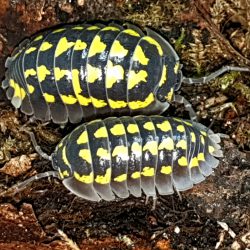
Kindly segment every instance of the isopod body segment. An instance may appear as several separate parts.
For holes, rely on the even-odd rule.
[[[167,109],[174,95],[174,88],[179,86],[178,79],[180,72],[179,58],[170,44],[157,33],[149,29],[145,29],[145,33],[137,27],[130,24],[120,25],[112,23],[106,25],[98,24],[92,25],[86,24],[66,25],[56,29],[48,30],[22,43],[6,61],[6,78],[1,86],[6,89],[7,96],[16,108],[20,108],[25,114],[32,115],[36,118],[43,121],[52,119],[53,123],[62,124],[67,122],[78,123],[83,119],[88,120],[97,117],[122,114],[126,115],[145,114],[159,114]]]
[[[192,188],[193,184],[199,183],[204,180],[206,176],[210,175],[215,167],[219,164],[219,160],[215,157],[222,157],[222,152],[219,144],[220,137],[204,126],[198,123],[176,118],[157,116],[143,116],[129,117],[116,118],[113,117],[102,120],[95,120],[91,122],[82,124],[74,130],[59,143],[51,157],[53,168],[58,172],[58,176],[62,179],[64,185],[73,193],[85,199],[93,201],[98,201],[102,199],[109,201],[115,199],[115,197],[126,198],[131,194],[137,197],[142,196],[142,190],[147,196],[157,197],[157,192],[161,195],[173,194],[174,190],[183,191]]]
[[[107,25],[99,24],[92,25],[88,24],[68,25],[45,31],[29,40],[25,39],[6,61],[6,77],[2,84],[8,97],[15,108],[21,108],[22,112],[35,118],[44,121],[52,120],[56,124],[76,123],[110,115],[136,115],[141,114],[145,115],[160,114],[166,110],[173,101],[183,103],[190,116],[190,120],[197,120],[196,114],[187,99],[175,93],[183,82],[190,84],[199,83],[203,84],[213,79],[227,71],[241,71],[250,72],[249,68],[226,66],[204,77],[198,78],[187,78],[182,76],[179,57],[171,45],[160,35],[147,27],[144,32],[136,26],[130,24],[118,25],[113,22]]]

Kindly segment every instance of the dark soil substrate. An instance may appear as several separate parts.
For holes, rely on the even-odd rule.
[[[223,142],[225,157],[212,176],[208,177],[204,182],[181,194],[158,198],[155,210],[152,210],[152,201],[145,205],[145,197],[107,202],[93,203],[82,200],[69,193],[57,179],[45,179],[35,182],[16,194],[10,194],[0,198],[0,249],[144,249],[245,249],[250,246],[250,211],[249,206],[250,194],[250,152],[250,93],[249,74],[229,73],[204,86],[183,86],[179,92],[190,100],[202,123],[209,126],[213,120],[212,130],[229,135]],[[194,1],[134,0],[100,0],[96,1],[82,0],[74,1],[20,0],[12,1],[2,0],[0,6],[0,79],[4,79],[4,62],[20,41],[41,29],[62,23],[99,20],[104,21],[110,20],[129,21],[142,27],[149,26],[158,31],[172,43],[180,56],[184,74],[188,76],[202,76],[225,65],[250,66],[250,29],[249,24],[250,8],[247,0]],[[74,128],[71,124],[62,129],[54,124],[28,123],[29,118],[14,109],[6,98],[4,91],[0,89],[0,193],[17,183],[22,181],[37,173],[51,170],[51,164],[34,153],[29,137],[19,130],[24,125],[35,132],[38,142],[46,152],[51,153],[60,139]],[[181,106],[172,106],[167,114],[183,117],[188,117]]]

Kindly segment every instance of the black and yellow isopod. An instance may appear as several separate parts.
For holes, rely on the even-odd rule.
[[[196,79],[182,77],[179,57],[173,48],[162,36],[147,27],[144,32],[136,26],[129,24],[119,25],[111,23],[107,25],[100,24],[92,25],[88,24],[66,25],[59,28],[48,30],[22,43],[6,61],[6,77],[1,86],[6,89],[7,96],[16,108],[20,108],[25,114],[32,115],[37,119],[44,121],[50,120],[58,124],[65,124],[68,120],[73,123],[79,123],[82,119],[87,120],[99,117],[106,117],[111,114],[116,115],[160,114],[166,110],[172,101],[183,102],[190,115],[191,120],[196,120],[196,115],[188,101],[175,93],[183,82],[191,84],[196,83],[205,83],[228,70],[249,71],[249,68],[231,67],[225,67],[208,76]]]
[[[50,175],[61,179],[64,185],[69,191],[82,198],[92,201],[98,201],[102,199],[108,201],[114,200],[115,197],[126,198],[131,194],[136,197],[140,197],[143,191],[147,197],[156,198],[157,192],[161,195],[169,195],[175,191],[185,191],[204,180],[206,176],[210,175],[219,163],[218,157],[224,156],[220,146],[220,137],[204,126],[196,122],[169,117],[157,116],[143,116],[129,117],[125,116],[120,118],[113,117],[102,120],[96,120],[82,124],[65,137],[57,146],[51,156],[41,155],[51,160],[54,170],[36,175],[16,186],[15,190],[19,190],[35,179],[39,179]]]

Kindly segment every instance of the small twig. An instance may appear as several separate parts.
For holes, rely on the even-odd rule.
[[[234,238],[236,237],[236,234],[231,230],[233,229],[229,228],[229,226],[224,222],[217,221],[218,225],[220,225],[224,230],[228,232],[231,237]]]
[[[68,246],[73,250],[80,250],[80,249],[75,242],[72,242],[74,241],[68,238],[68,237],[62,230],[58,229],[58,232],[59,234]]]

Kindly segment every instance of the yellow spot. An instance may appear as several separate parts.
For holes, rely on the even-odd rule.
[[[171,88],[167,95],[165,96],[167,97],[165,97],[168,102],[171,102],[173,97],[174,92],[174,88]]]
[[[127,29],[122,32],[130,35],[133,36],[140,37],[139,33],[138,33],[135,31],[131,29]]]
[[[91,26],[86,29],[88,30],[97,30],[101,29],[97,26]]]
[[[76,172],[74,172],[74,176],[77,180],[86,184],[90,184],[93,183],[94,177],[94,175],[92,171],[89,175],[84,175],[80,176],[80,174]]]
[[[69,176],[69,172],[66,170],[65,169],[62,173],[60,169],[59,168],[59,174],[61,178],[61,179],[65,179],[64,178]]]
[[[191,137],[191,140],[194,144],[196,141],[196,137],[194,132],[192,132],[190,133]]]
[[[142,173],[141,171],[141,175],[148,177],[150,177],[154,176],[154,168],[150,167],[146,166],[148,167],[144,167]]]
[[[83,131],[85,132],[82,132],[80,136],[79,136],[77,140],[77,144],[84,144],[88,142],[88,136],[87,131]]]
[[[138,171],[134,172],[132,175],[131,173],[131,178],[133,179],[137,179],[141,177],[141,173]]]
[[[103,27],[102,31],[118,31],[120,30],[116,27],[110,26],[108,26],[104,28]]]
[[[122,66],[121,65],[117,65],[113,66],[113,63],[109,60],[107,64],[106,81],[106,88],[112,88],[115,83],[119,81],[124,79],[124,70]]]
[[[182,157],[178,159],[178,162],[179,166],[187,166],[188,165],[187,158],[183,156]]]
[[[49,70],[47,69],[45,65],[40,65],[42,66],[37,67],[37,73],[38,81],[41,82],[45,80],[46,76],[51,74]]]
[[[89,83],[93,83],[102,76],[102,72],[100,68],[98,68],[94,67],[89,64],[87,64],[87,82]]]
[[[157,155],[158,153],[158,145],[157,141],[149,141],[144,145],[143,150],[143,151],[147,151],[147,150],[153,155]]]
[[[29,54],[36,50],[38,48],[34,47],[31,47],[25,51],[25,54]]]
[[[45,99],[46,102],[50,103],[54,103],[55,101],[55,97],[53,95],[46,93],[43,94],[43,95]]]
[[[64,104],[68,104],[71,105],[76,103],[77,101],[77,100],[74,96],[70,95],[66,96],[68,95],[60,95],[61,98]]]
[[[127,131],[132,134],[135,133],[139,133],[139,129],[137,125],[138,124],[129,124],[127,128]]]
[[[72,82],[74,91],[80,105],[84,106],[88,106],[91,102],[91,98],[88,98],[81,95],[80,94],[82,91],[79,80],[79,71],[77,69],[73,69],[72,72]]]
[[[19,86],[19,84],[17,83],[12,79],[9,80],[10,86],[14,89],[14,93],[13,97],[17,97],[21,99],[22,100],[23,100],[26,94],[23,88]]]
[[[63,146],[63,142],[60,142],[58,146],[58,148],[61,148]]]
[[[163,65],[163,68],[161,78],[159,82],[159,87],[160,87],[164,84],[166,83],[167,77],[167,69],[166,65]]]
[[[127,180],[127,174],[123,174],[121,175],[120,175],[114,178],[114,181],[118,182],[122,182],[126,180]]]
[[[95,179],[95,182],[101,184],[109,184],[111,180],[111,168],[108,168],[106,171],[105,175],[104,176],[100,175],[97,175]]]
[[[173,120],[174,120],[181,123],[183,121],[181,119],[177,118],[173,118]]]
[[[187,142],[185,140],[181,140],[176,144],[176,148],[182,148],[184,150],[188,149],[187,148]]]
[[[109,105],[112,109],[116,109],[123,108],[127,106],[127,103],[124,101],[115,101],[111,99],[108,99]]]
[[[68,42],[67,38],[66,37],[62,37],[59,41],[57,45],[55,53],[55,57],[57,57],[61,55],[61,54],[65,52],[75,44],[74,42]]]
[[[28,91],[31,95],[33,93],[35,89],[34,86],[30,85],[31,84],[27,84],[28,90]]]
[[[91,97],[91,99],[93,106],[97,108],[101,108],[107,106],[107,103],[103,100],[97,99],[93,97]]]
[[[20,88],[20,94],[22,101],[26,95],[26,94],[25,90],[21,87]]]
[[[143,39],[147,41],[151,44],[155,45],[157,49],[160,56],[164,55],[163,54],[163,51],[159,43],[154,39],[148,36],[144,37]]]
[[[88,98],[81,95],[77,95],[78,101],[80,104],[80,105],[84,106],[88,106],[91,102],[91,98]]]
[[[135,87],[137,84],[141,82],[145,82],[146,84],[147,80],[146,79],[148,75],[146,71],[144,70],[140,70],[137,74],[135,71],[131,70],[129,73],[128,78],[128,88],[129,90]]]
[[[21,54],[22,50],[18,51],[14,56],[14,60],[15,59]]]
[[[178,125],[177,128],[178,131],[181,132],[185,132],[185,129],[183,125]]]
[[[60,169],[58,171],[60,178],[60,179],[64,179],[64,177]]]
[[[164,121],[164,122],[160,124],[156,124],[157,128],[158,128],[162,131],[165,132],[173,130],[172,129],[170,124],[169,121]]]
[[[38,41],[42,39],[43,37],[43,35],[41,35],[37,36],[34,40],[34,41]]]
[[[111,156],[108,150],[103,148],[98,148],[96,155],[102,159],[107,160],[111,160]]]
[[[79,152],[79,156],[83,159],[90,164],[92,163],[92,159],[90,150],[88,149],[81,149]]]
[[[128,148],[126,146],[120,145],[118,146],[116,146],[113,151],[112,153],[112,157],[116,157],[116,156],[120,158],[125,161],[128,160]]]
[[[200,132],[203,136],[207,136],[207,133],[204,131],[200,131]]]
[[[66,75],[69,75],[70,73],[70,71],[62,69],[58,68],[60,67],[55,67],[54,72],[56,82],[57,81],[58,81]]]
[[[121,41],[115,40],[112,45],[112,47],[111,47],[109,56],[112,57],[118,57],[122,58],[126,56],[128,52],[128,50],[123,47],[120,42]]]
[[[25,78],[28,78],[30,76],[35,76],[36,75],[36,71],[35,70],[31,68],[32,69],[28,69],[24,72]]]
[[[72,80],[74,91],[76,95],[80,94],[82,91],[80,84],[79,77],[79,70],[75,69],[72,69]]]
[[[107,138],[108,136],[107,130],[106,127],[102,127],[98,129],[97,129],[95,133],[94,134],[95,138]]]
[[[88,57],[91,57],[97,54],[99,54],[105,51],[106,47],[106,44],[102,42],[100,36],[98,35],[96,35],[93,40],[90,47],[88,55]]]
[[[145,129],[151,131],[155,129],[154,124],[151,122],[146,122],[143,126]]]
[[[64,177],[68,177],[69,176],[69,172],[66,170],[65,169],[62,173],[62,174]]]
[[[66,146],[64,146],[62,150],[62,156],[63,162],[66,164],[64,165],[70,166],[70,164],[67,158],[66,153]]]
[[[205,158],[204,153],[199,153],[197,158],[198,158],[199,161],[205,161]]]
[[[52,44],[48,42],[43,42],[40,47],[39,50],[42,51],[46,51],[53,47],[53,44]]]
[[[73,30],[81,30],[85,29],[81,26],[76,26],[71,29]]]
[[[135,61],[139,61],[140,63],[140,64],[144,65],[148,65],[149,60],[145,55],[143,51],[141,46],[139,45],[137,46],[136,47],[136,48],[134,52],[133,59]]]
[[[172,173],[172,167],[170,166],[162,166],[161,171],[162,174],[166,174],[167,175]]]
[[[190,126],[194,126],[193,125],[191,122],[183,121],[186,125]]]
[[[212,146],[210,146],[209,145],[208,150],[211,155],[215,150],[216,149]]]
[[[131,150],[134,155],[136,155],[136,157],[140,157],[142,154],[142,145],[141,145],[137,142],[133,142],[132,147],[131,145]]]
[[[53,34],[61,32],[65,30],[65,28],[59,28],[61,29],[57,29],[52,32]]]
[[[74,47],[74,50],[78,51],[78,50],[82,51],[83,50],[87,47],[87,44],[79,39],[77,39]]]
[[[190,168],[194,167],[198,167],[199,165],[197,157],[193,157],[190,162]]]
[[[170,151],[174,149],[174,143],[172,138],[168,137],[164,139],[163,139],[161,143],[159,144],[158,149],[159,150],[161,150],[165,149]]]
[[[181,63],[177,62],[174,67],[174,73],[177,74],[179,70],[180,66],[180,64]]]
[[[113,126],[110,130],[110,131],[112,134],[117,136],[118,135],[124,135],[125,133],[125,129],[123,124],[117,124]]]
[[[132,108],[132,110],[144,108],[148,106],[154,101],[154,97],[153,93],[150,93],[147,98],[143,101],[133,101],[129,102],[129,106],[131,110]]]

